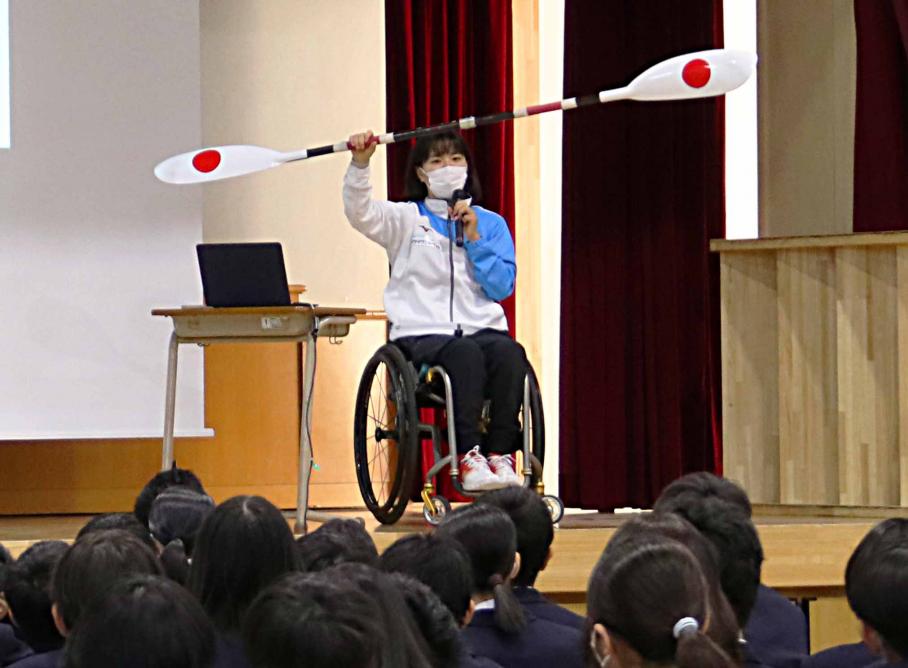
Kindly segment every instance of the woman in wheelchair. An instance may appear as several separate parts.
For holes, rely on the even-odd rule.
[[[391,325],[390,338],[415,365],[440,365],[451,379],[455,411],[456,437],[462,487],[468,491],[482,491],[519,483],[513,455],[519,444],[519,415],[528,365],[524,350],[507,332],[507,321],[499,301],[513,294],[516,272],[514,244],[503,217],[471,203],[481,195],[467,143],[454,131],[419,139],[409,156],[406,177],[407,203],[373,200],[368,166],[376,147],[371,131],[351,136],[352,160],[344,178],[343,195],[346,216],[353,227],[387,251],[392,273],[384,292],[384,305]],[[489,424],[485,435],[480,435],[480,418],[485,398],[490,399]]]

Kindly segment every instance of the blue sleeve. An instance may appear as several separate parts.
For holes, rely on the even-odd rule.
[[[473,207],[477,214],[477,223],[480,240],[465,242],[465,248],[476,278],[487,296],[491,299],[497,301],[503,300],[512,294],[515,286],[516,270],[514,243],[504,219],[499,215],[478,207]]]

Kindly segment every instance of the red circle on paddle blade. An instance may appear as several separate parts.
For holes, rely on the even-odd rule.
[[[694,88],[701,88],[709,82],[711,75],[709,63],[705,60],[701,59],[694,59],[686,64],[683,69],[682,74],[683,81],[688,85]]]
[[[205,150],[195,155],[192,160],[193,167],[198,171],[205,173],[210,172],[217,168],[221,161],[221,154],[215,150]]]

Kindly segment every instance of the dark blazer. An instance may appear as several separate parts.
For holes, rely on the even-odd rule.
[[[789,665],[793,657],[805,657],[808,653],[807,622],[804,614],[801,609],[769,587],[759,585],[756,602],[744,631],[744,635],[753,655],[768,666],[782,666]]]
[[[527,625],[519,634],[507,634],[498,629],[494,621],[494,610],[483,610],[476,612],[471,622],[463,631],[463,637],[473,654],[491,659],[505,668],[550,668],[554,666],[561,668],[581,668],[584,664],[584,645],[579,631],[536,617],[533,613],[525,611]]]
[[[533,587],[516,587],[512,590],[525,611],[532,613],[535,617],[582,631],[585,623],[585,619],[569,610],[551,602]]]
[[[9,623],[0,623],[0,666],[7,666],[32,654],[32,649],[15,635],[14,629]]]
[[[233,635],[217,632],[215,658],[212,668],[251,668],[251,664],[248,659],[241,639]]]
[[[880,657],[874,656],[863,643],[855,643],[835,647],[819,652],[805,659],[801,668],[863,668],[880,662]]]
[[[58,649],[47,652],[32,655],[11,665],[10,668],[62,668],[64,660],[64,649]]]
[[[459,668],[501,668],[500,664],[495,662],[490,659],[472,654],[468,651],[465,651],[461,656]]]

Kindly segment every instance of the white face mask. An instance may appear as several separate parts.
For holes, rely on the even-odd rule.
[[[427,175],[429,192],[431,197],[443,199],[450,199],[454,191],[463,188],[466,182],[467,176],[467,167],[449,165],[431,171],[423,172]]]

